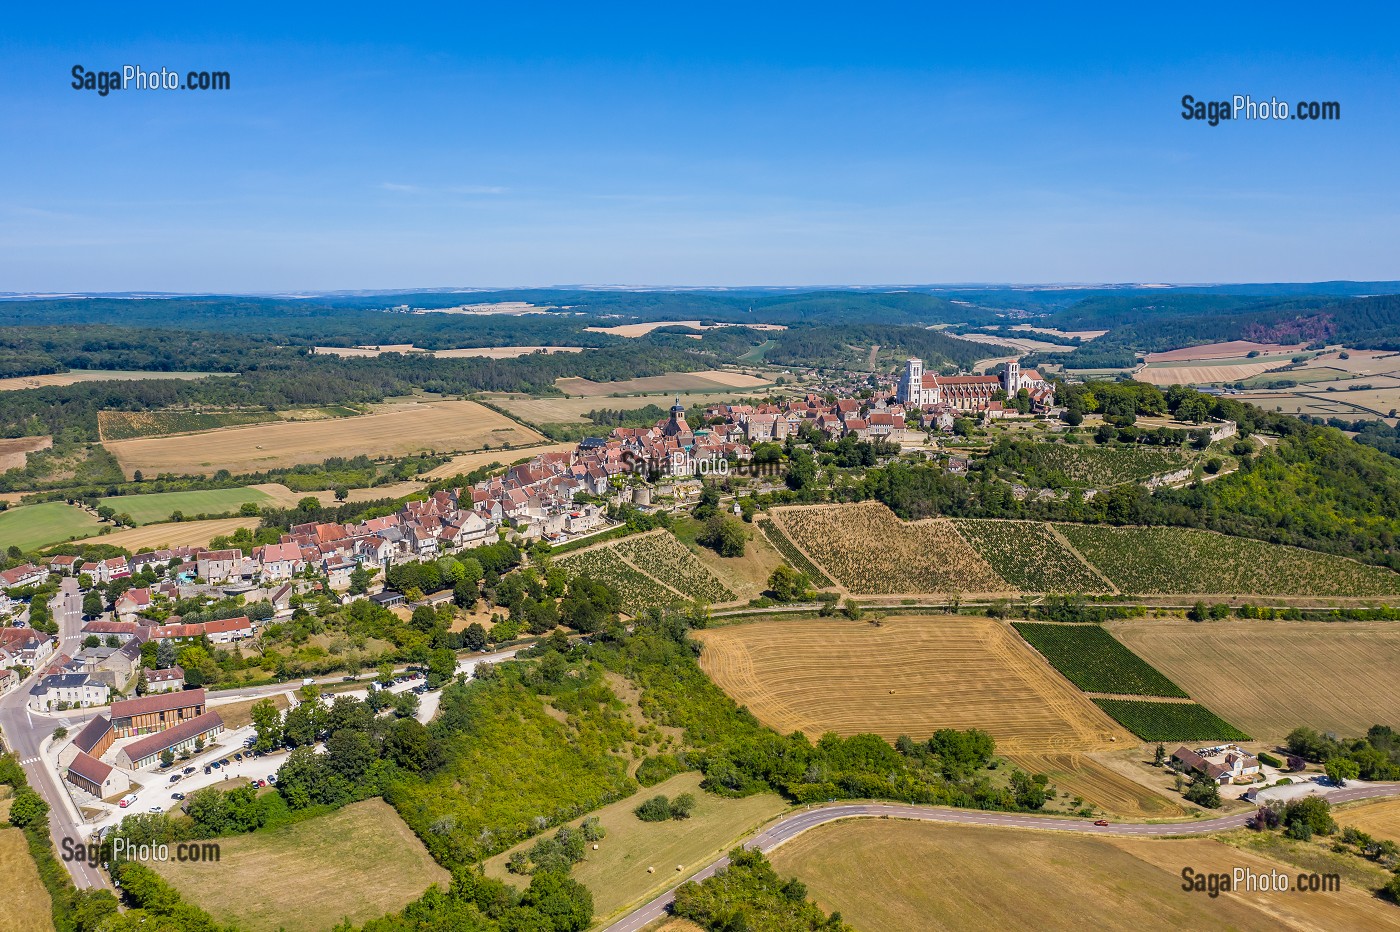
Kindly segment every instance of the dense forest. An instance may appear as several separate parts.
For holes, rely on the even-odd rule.
[[[978,360],[997,355],[1008,355],[1015,351],[1010,348],[958,339],[941,331],[920,327],[871,324],[794,327],[776,336],[776,344],[764,356],[772,364],[865,369],[871,346],[879,346],[881,352],[922,358],[930,372],[947,365],[966,371]]]

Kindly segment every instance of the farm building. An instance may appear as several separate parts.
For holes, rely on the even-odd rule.
[[[205,714],[205,692],[202,687],[194,690],[163,693],[113,703],[111,710],[111,720],[116,736],[120,738],[163,731]]]
[[[1261,771],[1260,761],[1232,744],[1218,747],[1193,750],[1181,745],[1171,756],[1171,760],[1187,771],[1206,774],[1220,784],[1252,782]]]
[[[206,712],[170,728],[142,738],[119,750],[117,757],[118,765],[131,769],[140,769],[157,765],[163,753],[167,751],[177,754],[185,750],[193,750],[197,744],[206,744],[223,731],[224,725],[222,718],[215,712]]]

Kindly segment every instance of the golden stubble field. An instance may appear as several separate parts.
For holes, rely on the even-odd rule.
[[[87,538],[79,543],[98,543],[122,548],[134,552],[145,547],[159,549],[184,546],[197,547],[207,547],[214,537],[231,535],[242,528],[257,528],[260,522],[259,517],[236,517],[232,518],[182,522],[165,522],[124,529],[107,534]]]
[[[878,627],[870,623],[828,619],[762,622],[695,631],[703,646],[699,664],[716,683],[768,725],[785,734],[799,729],[815,739],[827,731],[847,735],[870,732],[892,740],[903,734],[922,740],[940,728],[981,728],[993,735],[1000,753],[1085,751],[1126,745],[1134,739],[1055,672],[1005,625],[990,619],[950,616],[887,618]]]
[[[596,382],[578,377],[557,379],[554,386],[569,396],[602,397],[618,393],[637,393],[683,391],[742,389],[760,388],[771,384],[771,380],[746,373],[728,370],[703,370],[694,372],[675,373],[610,382]]]
[[[1391,622],[1228,621],[1197,623],[1181,620],[1126,620],[1106,625],[1119,640],[1186,690],[1194,698],[1259,740],[1278,741],[1301,724],[1345,737],[1361,736],[1370,725],[1400,723],[1400,691],[1396,687],[1400,661],[1400,627]]]
[[[118,441],[105,443],[129,477],[138,469],[149,476],[165,472],[181,474],[208,473],[225,468],[236,474],[322,461],[331,457],[406,455],[421,452],[456,452],[526,446],[544,441],[542,435],[490,409],[469,400],[385,405],[368,415],[319,421],[267,423],[172,436]]]
[[[1054,832],[888,820],[852,820],[822,826],[791,840],[770,856],[780,876],[794,876],[806,883],[813,899],[827,911],[840,911],[845,921],[864,932],[1096,928],[1119,929],[1167,929],[1308,930],[1400,928],[1400,909],[1345,881],[1341,890],[1327,893],[1267,893],[1232,891],[1216,897],[1182,890],[1181,868],[1228,873],[1238,866],[1263,874],[1279,869],[1293,879],[1298,868],[1206,838],[1153,839],[1086,837]]]

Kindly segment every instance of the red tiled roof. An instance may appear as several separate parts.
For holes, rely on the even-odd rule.
[[[192,690],[171,692],[119,701],[112,704],[110,713],[113,720],[164,711],[169,711],[205,704],[205,691],[202,687]]]
[[[211,711],[162,731],[148,736],[136,741],[124,748],[124,753],[133,764],[196,736],[223,725],[223,721],[217,712]]]
[[[70,771],[98,786],[102,786],[111,773],[113,768],[88,754],[81,749],[68,766]]]

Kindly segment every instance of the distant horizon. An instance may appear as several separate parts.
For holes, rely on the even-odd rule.
[[[946,290],[997,290],[1032,291],[1078,290],[1187,290],[1195,288],[1253,288],[1351,286],[1381,286],[1400,290],[1400,279],[1384,280],[1332,279],[1328,280],[1267,281],[1129,282],[1020,282],[1008,281],[863,284],[773,284],[705,285],[669,284],[651,285],[587,284],[582,283],[492,286],[453,285],[350,289],[308,289],[281,291],[229,291],[217,290],[165,291],[150,289],[75,291],[0,291],[0,300],[55,300],[93,298],[122,298],[134,300],[153,300],[206,297],[243,297],[297,299],[428,294],[462,295],[550,291],[665,293],[686,292],[809,292],[832,291],[875,292],[916,292]],[[1311,293],[1326,296],[1326,290]]]

